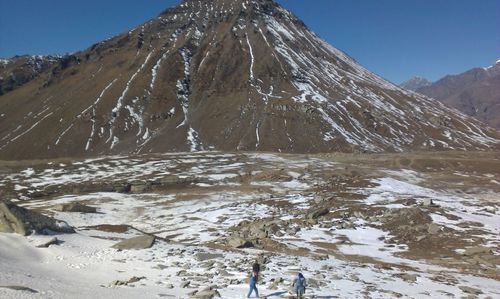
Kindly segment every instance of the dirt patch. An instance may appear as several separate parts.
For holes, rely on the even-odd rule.
[[[132,229],[133,228],[128,225],[120,225],[104,224],[100,224],[102,225],[90,226],[84,228],[86,229],[90,229],[95,230],[112,233],[125,233]]]

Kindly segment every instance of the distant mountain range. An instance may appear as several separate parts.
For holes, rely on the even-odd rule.
[[[434,98],[451,107],[455,108],[468,115],[476,118],[496,128],[500,128],[500,59],[494,65],[484,68],[474,68],[458,75],[449,75],[435,82],[431,82],[423,78],[415,77],[399,85],[406,89],[412,90],[427,96]]]

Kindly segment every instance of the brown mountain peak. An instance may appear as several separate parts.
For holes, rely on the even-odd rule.
[[[497,132],[426,97],[403,90],[365,69],[344,53],[324,42],[291,13],[272,1],[259,0],[245,1],[212,1],[190,0],[168,10],[159,16],[126,33],[95,45],[79,54],[64,68],[44,72],[35,80],[3,96],[0,102],[0,159],[67,156],[93,156],[106,154],[201,150],[253,150],[294,152],[363,151],[375,152],[432,149],[486,149],[496,146],[499,141]]]

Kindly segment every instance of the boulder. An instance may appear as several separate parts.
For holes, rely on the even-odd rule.
[[[27,209],[10,202],[0,202],[0,232],[11,233],[17,233],[25,236],[34,233],[48,233],[48,231],[63,233],[75,233],[74,229],[65,222],[59,221],[55,219]]]
[[[351,229],[355,228],[355,227],[354,223],[348,221],[344,221],[337,225],[337,229]]]
[[[465,293],[476,295],[482,294],[483,292],[481,290],[474,288],[466,286],[459,286],[459,290],[460,289]]]
[[[251,226],[253,227],[250,228],[250,235],[258,239],[263,239],[268,237],[268,233],[264,230],[260,228]]]
[[[434,199],[428,198],[424,198],[421,204],[424,207],[438,208],[439,206],[440,205],[435,204],[433,200]]]
[[[440,232],[441,231],[441,227],[438,225],[434,223],[430,223],[432,224],[429,224],[428,229],[429,230],[427,230],[429,234],[436,234]]]
[[[427,207],[432,206],[433,204],[433,200],[430,198],[424,198],[422,202],[422,206]]]
[[[75,203],[60,204],[55,206],[54,210],[62,212],[70,212],[89,213],[97,213],[97,209],[94,207],[87,206],[83,204],[75,202]]]
[[[279,277],[280,278],[273,279],[270,285],[269,284],[269,289],[272,290],[277,290],[280,284],[282,284],[284,282],[283,278]]]
[[[307,218],[310,219],[316,219],[323,216],[328,214],[329,213],[329,209],[327,208],[320,208],[315,210],[314,210],[307,213]]]
[[[227,277],[232,275],[227,271],[223,269],[222,269],[218,271],[218,274],[221,276]]]
[[[428,236],[425,235],[420,235],[422,236],[417,236],[416,239],[417,242],[419,242],[423,240]]]
[[[418,276],[414,274],[403,274],[399,277],[405,281],[413,283],[417,282],[417,278]]]
[[[148,235],[144,235],[140,236],[129,239],[124,240],[119,242],[111,247],[120,250],[135,250],[151,248],[152,247],[154,243],[156,238],[154,236]]]
[[[484,209],[484,211],[489,213],[496,214],[496,213],[498,210],[499,209],[493,206],[486,206]]]
[[[320,286],[320,282],[317,280],[312,278],[308,278],[310,279],[307,279],[307,283],[308,287],[313,288],[319,288]]]
[[[195,292],[190,298],[193,299],[212,299],[218,297],[220,298],[221,296],[219,292],[217,291],[215,286],[213,286]]]
[[[130,185],[130,193],[143,193],[148,191],[151,189],[151,185],[149,183],[145,182],[138,181],[136,182],[132,182]]]
[[[196,299],[212,299],[216,297],[221,297],[220,293],[216,290],[206,290],[204,291],[198,292],[191,298]]]

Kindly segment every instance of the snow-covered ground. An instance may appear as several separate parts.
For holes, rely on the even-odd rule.
[[[304,249],[301,254],[261,249],[235,249],[213,246],[241,221],[268,218],[295,220],[316,204],[319,192],[332,176],[346,169],[346,163],[321,158],[295,155],[260,154],[192,153],[129,157],[116,157],[22,167],[0,177],[0,188],[13,188],[20,199],[50,187],[55,190],[68,184],[88,184],[105,181],[120,182],[155,181],[165,177],[198,178],[187,186],[137,193],[96,192],[59,194],[34,200],[18,201],[25,207],[39,209],[75,227],[77,234],[57,235],[61,243],[45,248],[35,248],[33,244],[40,236],[23,236],[0,233],[0,298],[189,298],[192,291],[215,285],[222,298],[245,298],[248,291],[247,280],[252,263],[260,254],[268,257],[258,286],[260,293],[271,298],[282,298],[288,295],[293,278],[299,270],[311,281],[307,293],[318,298],[385,298],[402,296],[406,298],[438,298],[467,296],[464,286],[480,290],[479,298],[500,298],[500,282],[492,277],[467,274],[456,268],[433,264],[425,260],[415,260],[399,255],[409,249],[404,243],[395,245],[384,242],[392,235],[376,222],[353,218],[353,228],[337,229],[330,224],[340,220],[335,217],[300,229],[294,235],[284,229],[278,235],[269,237],[293,250]],[[444,209],[429,214],[435,223],[456,231],[482,233],[479,237],[497,254],[500,242],[500,220],[498,192],[486,188],[475,193],[457,193],[452,190],[431,188],[428,175],[410,169],[379,171],[368,179],[369,186],[350,189],[361,197],[358,204],[366,207],[398,209],[406,208],[401,199],[412,199],[418,204],[428,197]],[[139,235],[142,231],[159,236],[152,249],[121,251],[111,248],[117,241]],[[97,208],[97,214],[58,212],[54,208],[57,204],[80,202]],[[102,224],[131,226],[126,232],[107,232],[94,227]],[[134,276],[146,278],[126,286],[112,286],[114,280],[128,280]],[[38,293],[8,289],[1,286],[21,286],[33,289]],[[276,279],[283,279],[283,283],[273,284]],[[491,174],[485,174],[484,179],[491,180]],[[493,271],[498,272],[500,268],[497,264]],[[285,209],[287,203],[294,208]]]

